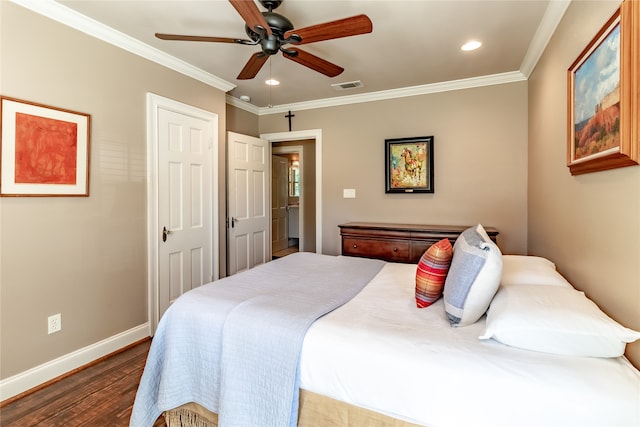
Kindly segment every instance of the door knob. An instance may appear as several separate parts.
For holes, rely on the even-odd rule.
[[[167,226],[163,227],[162,238],[163,242],[166,242],[167,236],[168,234],[172,234],[170,233],[172,232],[165,227]]]

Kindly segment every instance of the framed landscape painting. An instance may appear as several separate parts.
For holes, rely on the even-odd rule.
[[[390,139],[385,139],[385,157],[386,193],[434,193],[434,177],[433,136],[421,137]]]
[[[7,97],[0,97],[1,135],[1,161],[0,196],[89,196],[89,188],[90,115]]]
[[[638,28],[633,27],[638,23],[639,9],[637,2],[626,0],[581,53],[568,70],[568,118],[567,165],[573,175],[638,164],[638,83],[640,38],[638,34]]]

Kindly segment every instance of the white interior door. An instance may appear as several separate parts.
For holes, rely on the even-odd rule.
[[[269,143],[265,140],[228,131],[227,141],[228,156],[228,247],[229,275],[252,268],[257,265],[267,262],[271,256],[270,221],[269,222],[270,168]]]
[[[289,229],[288,225],[288,175],[289,163],[288,158],[274,155],[272,155],[272,192],[271,215],[272,253],[288,248]]]
[[[158,112],[158,223],[159,245],[158,249],[159,287],[158,291],[159,315],[161,316],[175,299],[186,291],[214,280],[213,259],[212,217],[212,127],[209,121],[161,108]]]

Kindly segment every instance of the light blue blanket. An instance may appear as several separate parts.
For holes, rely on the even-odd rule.
[[[284,427],[297,425],[298,395],[298,363],[303,340],[309,326],[318,318],[349,301],[379,272],[384,262],[369,259],[298,253],[201,287],[184,294],[167,311],[161,320],[153,340],[136,398],[130,423],[131,427],[150,427],[162,412],[193,401],[218,414],[219,427]]]

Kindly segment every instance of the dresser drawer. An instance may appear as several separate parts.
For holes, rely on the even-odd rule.
[[[375,258],[393,262],[410,263],[416,264],[427,249],[433,244],[447,237],[453,245],[457,237],[469,226],[422,225],[354,222],[339,225],[342,242],[342,255]],[[484,227],[490,238],[495,242],[498,234],[497,230],[491,227]]]
[[[424,253],[430,246],[436,243],[441,239],[437,238],[428,239],[417,241],[412,241],[411,243],[410,258],[410,262],[417,264]],[[453,245],[455,241],[455,237],[454,239],[450,239],[451,244]]]
[[[388,261],[403,262],[408,262],[410,255],[410,242],[405,241],[382,240],[355,238],[344,238],[343,243],[343,255],[365,257],[383,259]]]

